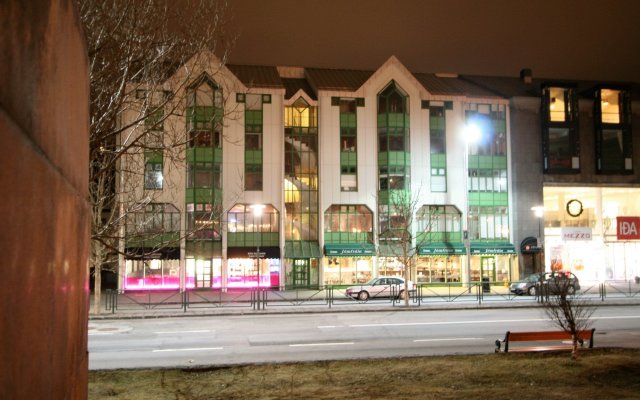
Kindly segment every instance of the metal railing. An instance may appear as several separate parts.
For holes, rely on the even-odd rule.
[[[118,311],[145,310],[181,310],[185,312],[191,309],[218,308],[245,308],[255,310],[263,310],[280,307],[325,307],[329,308],[349,306],[354,307],[381,305],[400,306],[404,304],[404,299],[399,296],[400,288],[392,287],[381,295],[373,295],[364,301],[355,296],[348,296],[345,286],[326,286],[315,289],[277,290],[267,288],[243,289],[198,289],[162,291],[131,292],[105,291],[105,311],[113,313]],[[409,306],[418,307],[438,304],[465,303],[479,304],[495,302],[541,303],[547,300],[550,292],[547,288],[537,285],[534,296],[516,295],[510,291],[509,282],[475,282],[470,285],[457,283],[419,284],[409,295]],[[640,284],[633,281],[620,281],[611,280],[602,282],[580,282],[581,288],[574,295],[595,301],[635,299],[640,300]]]

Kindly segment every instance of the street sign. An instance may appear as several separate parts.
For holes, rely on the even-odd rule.
[[[267,254],[264,252],[249,252],[247,253],[250,258],[265,258],[263,257]]]

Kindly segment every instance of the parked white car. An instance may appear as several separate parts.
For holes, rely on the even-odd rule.
[[[345,292],[347,296],[364,302],[370,298],[387,298],[391,297],[400,298],[404,298],[405,284],[405,280],[400,277],[378,277],[370,280],[366,283],[360,285],[348,287]],[[412,281],[408,281],[408,287],[409,293],[415,292],[415,285]]]

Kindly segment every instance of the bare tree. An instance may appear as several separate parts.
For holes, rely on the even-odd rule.
[[[222,68],[233,40],[223,37],[230,19],[226,2],[211,0],[183,0],[177,4],[166,0],[76,0],[87,41],[90,72],[90,201],[92,209],[91,252],[90,265],[95,281],[94,312],[100,312],[101,268],[116,268],[115,256],[124,250],[119,245],[127,216],[140,211],[156,201],[139,188],[143,181],[144,168],[132,161],[145,152],[160,149],[166,153],[165,162],[179,164],[180,147],[188,141],[184,136],[170,135],[161,144],[153,140],[155,132],[170,116],[184,113],[184,98],[179,98],[185,86],[195,78],[194,58],[201,54],[216,54],[219,61],[217,68]],[[139,233],[163,234],[163,231],[140,229]],[[166,82],[169,76],[180,76],[168,88]],[[138,175],[126,183],[124,178]],[[163,126],[165,132],[171,131],[171,127]]]
[[[580,332],[588,329],[592,324],[591,317],[597,307],[579,295],[575,294],[575,283],[568,274],[562,273],[554,273],[548,281],[541,283],[541,293],[543,297],[543,305],[546,315],[551,319],[552,323],[572,336],[572,358],[577,359],[579,345],[582,341],[579,334]]]
[[[394,258],[403,267],[404,282],[404,290],[402,290],[402,296],[405,306],[409,306],[409,289],[410,273],[414,268],[419,247],[423,245],[426,237],[430,230],[430,223],[427,223],[425,227],[418,233],[415,225],[416,215],[420,207],[418,195],[412,197],[408,192],[399,190],[389,192],[388,208],[389,206],[389,219],[380,234],[380,242],[389,244]],[[429,221],[428,216],[423,215],[422,217]]]

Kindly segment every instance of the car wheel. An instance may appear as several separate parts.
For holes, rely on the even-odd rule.
[[[369,297],[369,293],[365,291],[360,291],[358,295],[358,299],[362,301],[367,301]]]
[[[528,288],[527,293],[528,295],[535,296],[537,293],[537,288],[534,286],[530,286],[532,287]]]
[[[570,295],[574,295],[576,291],[574,286],[570,285],[571,286],[568,286],[567,290],[567,294]]]

